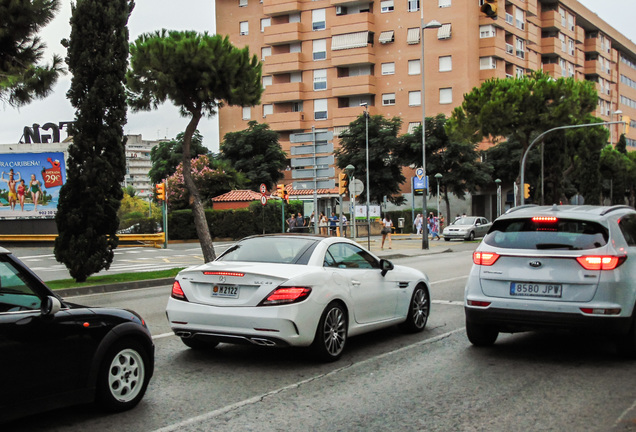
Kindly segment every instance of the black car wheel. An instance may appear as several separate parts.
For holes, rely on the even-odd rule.
[[[207,350],[215,348],[220,342],[213,340],[207,341],[203,341],[199,339],[189,338],[181,338],[181,341],[187,346],[192,349],[199,350]]]
[[[346,344],[348,327],[346,313],[341,303],[333,302],[326,307],[320,319],[314,340],[311,347],[320,360],[329,362],[337,360],[341,357]]]
[[[97,385],[97,398],[101,406],[111,411],[122,411],[130,409],[137,405],[145,393],[150,377],[147,371],[150,369],[149,355],[141,344],[131,339],[124,339],[114,344],[108,351],[102,362]]]
[[[475,235],[474,231],[471,231],[468,238],[469,241],[473,241],[475,239]]]
[[[430,312],[430,297],[428,291],[424,285],[418,285],[415,289],[412,295],[407,316],[406,321],[399,326],[402,331],[413,333],[421,331],[425,328]]]
[[[619,336],[617,343],[617,350],[619,354],[625,357],[630,358],[636,358],[636,317],[632,316],[630,329],[628,333],[624,335]]]
[[[486,346],[490,346],[494,344],[499,334],[498,330],[492,327],[486,325],[478,324],[467,321],[466,326],[467,337],[472,344],[479,347]]]

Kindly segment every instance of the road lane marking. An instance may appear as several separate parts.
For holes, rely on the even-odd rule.
[[[319,379],[335,375],[350,368],[363,366],[373,361],[379,360],[410,349],[416,347],[433,343],[446,338],[456,333],[464,331],[466,327],[462,327],[457,329],[432,338],[399,348],[392,351],[374,356],[360,362],[353,364],[344,366],[329,372],[305,379],[280,388],[238,402],[197,416],[192,417],[165,427],[154,430],[153,432],[167,432],[178,431],[187,426],[207,421],[231,411],[241,408],[248,405],[252,405],[260,402],[265,398],[297,388],[303,385]]]
[[[468,277],[468,275],[464,276],[461,276],[453,278],[447,279],[431,282],[431,285],[441,284],[444,283],[453,282],[458,280],[467,279]]]
[[[165,333],[157,335],[153,335],[152,338],[153,340],[160,339],[173,336],[176,336],[174,332],[168,332],[170,333]]]
[[[462,306],[464,305],[463,301],[442,300],[441,300],[432,300],[432,303],[435,304],[453,305],[458,306]]]

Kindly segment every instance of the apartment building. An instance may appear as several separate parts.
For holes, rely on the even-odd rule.
[[[150,154],[153,147],[164,140],[144,140],[141,134],[130,134],[126,136],[127,140],[125,148],[126,164],[126,171],[123,187],[132,186],[138,195],[144,197],[151,197],[153,194],[154,186],[149,177],[149,172],[152,166],[151,158]]]
[[[532,70],[543,69],[556,78],[571,76],[578,80],[589,80],[596,83],[599,99],[595,115],[605,120],[620,120],[624,115],[633,119],[631,130],[627,133],[628,147],[636,148],[636,45],[576,0],[498,0],[498,19],[488,18],[479,10],[483,0],[381,0],[376,2],[343,0],[217,0],[217,33],[229,36],[233,44],[239,47],[247,46],[263,60],[263,95],[261,105],[253,107],[222,107],[218,113],[221,141],[226,133],[245,129],[249,120],[267,123],[279,133],[282,147],[291,156],[289,134],[315,130],[333,130],[335,137],[365,110],[360,104],[367,104],[370,115],[398,116],[403,119],[403,134],[421,124],[422,112],[421,38],[424,37],[425,107],[427,117],[442,113],[448,116],[463,100],[463,95],[486,80],[493,78],[519,77]],[[439,28],[421,30],[422,16],[425,24],[434,19],[443,25]],[[614,144],[624,130],[622,126],[613,126],[611,140]],[[287,171],[285,180],[290,183],[291,175]]]

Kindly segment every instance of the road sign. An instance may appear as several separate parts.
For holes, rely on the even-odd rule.
[[[261,196],[260,200],[262,205],[264,206],[266,205],[268,200],[267,199],[266,195],[261,195]]]
[[[314,169],[296,169],[292,171],[292,179],[313,179],[314,175]],[[335,177],[335,169],[332,167],[328,168],[320,168],[316,170],[316,177],[320,178],[327,177]]]
[[[314,189],[314,180],[308,180],[306,181],[301,181],[293,182],[293,189],[298,190]],[[335,179],[326,179],[324,180],[318,180],[316,187],[318,189],[333,189],[335,186]]]
[[[316,154],[327,153],[332,153],[334,148],[332,142],[324,143],[326,142],[317,142],[316,146],[312,145],[308,145],[292,146],[291,149],[291,155],[301,155],[314,154],[314,147]]]
[[[264,194],[267,192],[267,188],[265,184],[262,183],[260,186],[260,191],[263,195]]]
[[[423,168],[417,168],[416,173],[417,178],[420,180],[421,180],[424,174],[424,172]]]
[[[357,197],[358,196],[364,191],[364,185],[362,181],[358,179],[356,179],[349,185],[349,189],[352,194]]]
[[[300,158],[291,158],[291,167],[301,167],[314,166],[314,157],[302,157]],[[328,156],[319,156],[315,158],[315,165],[320,166],[326,166],[333,165],[335,160],[333,154]]]

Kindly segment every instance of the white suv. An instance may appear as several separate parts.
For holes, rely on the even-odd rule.
[[[501,331],[509,333],[542,329],[573,329],[609,333],[615,338],[619,352],[636,358],[636,210],[627,206],[524,206],[513,208],[496,220],[473,255],[473,264],[465,290],[466,331],[470,342],[477,346],[493,345]]]

